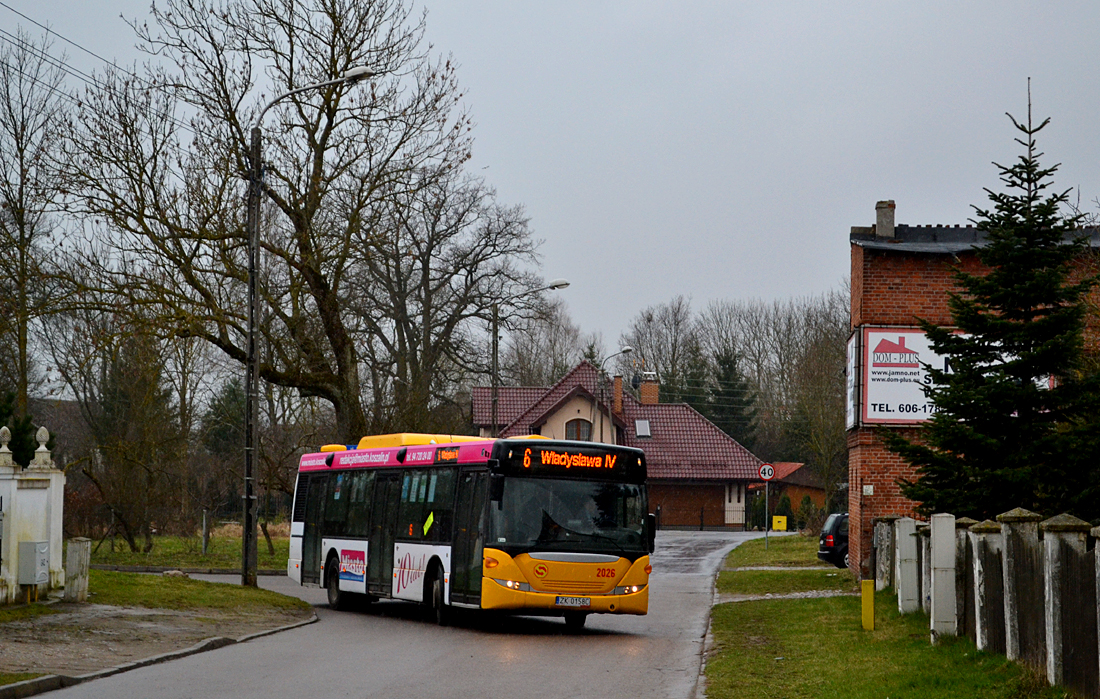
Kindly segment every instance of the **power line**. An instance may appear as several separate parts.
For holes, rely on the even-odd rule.
[[[64,73],[79,80],[87,86],[112,93],[118,97],[118,93],[113,87],[99,81],[92,75],[88,74],[53,56],[41,48],[26,42],[17,36],[0,29],[0,39],[6,40],[12,45],[34,53],[39,59],[49,63]],[[184,122],[177,119],[166,110],[156,115],[162,117],[175,127],[188,132],[195,136],[200,134]],[[143,83],[151,89],[165,90],[164,86],[149,81],[136,74],[109,63],[114,68],[127,76]],[[63,39],[60,35],[47,29],[47,31]],[[0,0],[0,6],[7,6]]]

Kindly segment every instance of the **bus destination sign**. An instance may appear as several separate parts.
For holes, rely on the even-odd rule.
[[[645,476],[644,462],[640,453],[620,448],[579,448],[558,443],[545,445],[528,443],[522,446],[512,445],[501,457],[501,469],[516,475],[546,475],[553,474],[584,478],[642,480]]]
[[[620,455],[612,454],[592,455],[564,450],[546,449],[533,449],[529,448],[524,451],[523,462],[524,468],[530,468],[533,462],[537,461],[536,465],[560,467],[567,469],[574,468],[602,468],[613,469]]]
[[[457,463],[459,458],[459,447],[442,447],[435,450],[435,463]]]

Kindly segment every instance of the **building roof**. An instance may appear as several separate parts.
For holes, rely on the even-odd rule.
[[[772,462],[775,473],[772,483],[779,485],[796,485],[811,488],[824,490],[824,486],[819,476],[810,469],[806,468],[804,463],[798,462]],[[765,484],[761,483],[750,485],[750,489],[762,489]]]
[[[784,480],[789,476],[803,467],[805,463],[797,462],[773,462],[772,464],[774,471],[774,480]]]
[[[623,412],[612,417],[621,428],[622,444],[642,449],[646,454],[649,478],[659,480],[758,480],[759,459],[693,408],[681,403],[643,404],[628,391],[623,392]],[[608,410],[607,405],[599,400],[598,369],[585,359],[551,388],[500,388],[498,408],[502,437],[526,435],[543,424],[571,396],[581,394],[594,399],[601,410]],[[474,423],[483,427],[490,418],[485,401],[489,395],[489,388],[474,387]],[[637,437],[637,420],[648,420],[651,437]],[[504,418],[506,393],[510,414],[516,414],[507,424]],[[525,409],[520,409],[522,401],[529,401]],[[611,395],[606,395],[607,402],[612,402]],[[534,391],[542,392],[532,399]],[[480,409],[477,396],[482,396]]]
[[[503,426],[510,424],[534,402],[540,398],[547,391],[547,387],[508,387],[500,386],[498,390],[498,425]],[[483,425],[489,425],[492,421],[491,413],[492,397],[492,387],[473,387],[472,392],[473,418],[474,424]]]
[[[985,232],[972,225],[962,226],[957,224],[953,226],[936,225],[914,226],[902,224],[895,226],[893,238],[878,237],[870,227],[853,227],[850,237],[851,244],[868,249],[915,253],[944,254],[956,254],[981,248],[987,244]],[[1087,237],[1091,247],[1100,248],[1100,227],[1086,227],[1073,232],[1068,239],[1080,236]]]
[[[642,404],[629,394],[624,394],[624,414],[627,424],[624,436],[624,445],[640,448],[646,453],[648,473],[650,479],[759,480],[758,472],[761,460],[687,404]],[[637,437],[635,420],[648,419],[652,438]]]
[[[531,428],[541,426],[551,409],[558,405],[580,386],[591,396],[598,395],[598,370],[589,360],[583,360],[553,386],[547,389],[511,422],[501,429],[500,434],[504,438],[531,434]],[[605,407],[597,401],[598,407]]]

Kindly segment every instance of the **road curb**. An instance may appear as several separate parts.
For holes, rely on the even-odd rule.
[[[0,699],[20,699],[153,665],[249,641],[315,623],[320,620],[315,612],[311,618],[303,621],[247,635],[236,639],[225,637],[213,637],[205,639],[190,647],[153,656],[129,663],[77,676],[57,675],[48,675],[0,687]]]
[[[706,631],[703,637],[698,676],[692,695],[694,699],[706,699],[707,685],[705,671],[708,658],[714,648],[713,625],[713,609],[718,597],[717,582],[720,572],[725,569],[725,562],[732,551],[745,541],[739,541],[732,545],[721,554],[720,562],[713,573],[711,588],[711,603],[708,609]]]

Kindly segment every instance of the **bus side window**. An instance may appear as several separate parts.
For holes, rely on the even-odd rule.
[[[419,469],[407,471],[404,476],[402,488],[402,495],[398,518],[398,529],[396,533],[398,538],[421,540],[425,538],[424,525],[428,511],[424,509],[424,504],[420,498],[422,490],[421,483],[427,483],[428,474]]]
[[[327,537],[332,536],[344,536],[346,530],[348,507],[350,497],[349,474],[345,473],[330,474],[329,478],[324,519],[323,535]]]
[[[369,534],[370,508],[375,476],[374,472],[361,471],[351,475],[350,496],[348,508],[346,535],[350,537],[361,538],[367,538]]]
[[[454,498],[456,474],[456,470],[449,468],[432,471],[429,477],[424,510],[425,521],[430,516],[432,523],[425,537],[429,541],[450,541],[452,537],[452,531],[454,516]]]

